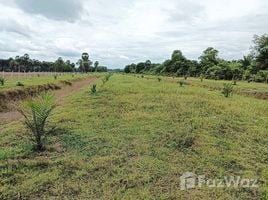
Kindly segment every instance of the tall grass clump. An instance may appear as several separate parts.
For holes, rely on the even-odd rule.
[[[203,82],[204,76],[202,73],[200,76],[200,81]]]
[[[223,87],[222,94],[223,92],[223,94],[226,98],[232,95],[233,91],[233,84],[229,83],[225,83]]]
[[[91,90],[91,94],[96,94],[97,90],[97,85],[95,83],[93,86],[92,84]]]
[[[0,77],[0,85],[3,86],[4,86],[5,82],[5,78],[4,77]]]
[[[233,79],[233,85],[237,85],[237,79]]]
[[[44,144],[44,140],[46,136],[46,132],[45,130],[47,125],[47,121],[51,114],[53,110],[56,106],[55,101],[55,96],[49,93],[42,93],[40,96],[35,99],[29,100],[21,104],[19,111],[23,116],[25,121],[24,122],[27,128],[29,129],[33,136],[33,140],[35,143],[37,152],[38,151],[43,151],[45,148]]]
[[[24,84],[20,82],[17,82],[16,86],[23,87],[24,87]]]

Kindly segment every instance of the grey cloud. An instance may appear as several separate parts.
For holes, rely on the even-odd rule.
[[[81,52],[74,50],[60,49],[62,50],[57,50],[56,53],[57,55],[65,57],[70,57],[74,58],[72,57],[77,57],[81,55],[82,52]]]
[[[4,44],[4,42],[0,42],[0,52],[8,52],[12,53],[17,52],[17,48],[13,45],[11,45],[5,42]]]
[[[0,32],[2,31],[14,33],[25,37],[30,37],[30,33],[31,31],[29,27],[21,24],[14,20],[10,19],[6,20],[0,20]]]
[[[78,19],[79,19],[82,11],[82,2],[79,0],[15,0],[15,1],[19,8],[28,13],[35,14],[39,14],[46,17],[46,18],[50,19],[63,21],[74,22]]]
[[[187,1],[179,1],[175,3],[175,5],[174,9],[163,9],[169,16],[169,18],[170,22],[190,22],[201,17],[205,15],[204,12],[204,7],[197,2]]]

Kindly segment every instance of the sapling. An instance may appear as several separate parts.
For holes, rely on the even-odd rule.
[[[179,83],[180,87],[183,87],[184,83],[181,79],[178,83]]]
[[[95,83],[93,86],[92,84],[91,90],[91,94],[95,94],[97,91],[97,87]]]
[[[223,89],[222,93],[223,93],[226,98],[230,96],[231,94],[232,96],[233,90],[233,85],[230,83],[225,83]]]
[[[55,96],[49,93],[43,93],[38,97],[34,99],[30,100],[29,100],[21,104],[19,111],[23,116],[25,120],[24,122],[26,126],[31,132],[34,138],[33,138],[36,144],[36,149],[37,151],[41,151],[45,149],[44,142],[45,136],[46,138],[46,133],[45,129],[47,125],[47,121],[53,110],[56,106],[55,101]]]
[[[0,85],[3,86],[4,86],[5,82],[5,78],[4,77],[0,77]]]

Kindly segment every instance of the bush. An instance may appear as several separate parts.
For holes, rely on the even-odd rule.
[[[16,86],[24,87],[24,84],[20,82],[17,82]]]
[[[259,71],[256,75],[255,74],[254,81],[259,82],[264,82],[268,83],[268,70],[263,70]]]
[[[178,83],[179,83],[180,87],[183,87],[184,83],[181,79]]]
[[[190,148],[194,145],[196,138],[193,134],[188,134],[178,137],[172,139],[174,140],[170,141],[169,146],[177,149],[181,151],[184,151]]]
[[[59,75],[54,75],[54,79],[57,80],[58,76]]]
[[[201,74],[200,77],[200,81],[203,82],[204,76],[204,74]]]
[[[157,78],[160,83],[162,79],[159,77]]]
[[[5,83],[5,79],[2,77],[0,77],[0,85],[4,86]]]
[[[41,151],[45,149],[44,144],[44,139],[46,135],[46,133],[45,129],[47,124],[47,120],[48,118],[51,114],[56,105],[55,102],[55,98],[52,94],[48,93],[42,93],[40,96],[33,100],[30,100],[25,102],[21,104],[19,111],[24,117],[26,127],[31,131],[33,136],[34,136],[34,140],[36,144],[36,149],[37,151]]]
[[[237,85],[237,80],[235,78],[233,81],[233,85]]]
[[[225,97],[230,97],[228,96],[232,95],[233,91],[233,85],[230,83],[225,83],[223,89],[222,93],[223,93]]]
[[[91,94],[95,94],[97,91],[97,87],[95,83],[93,86],[92,84],[91,90]]]

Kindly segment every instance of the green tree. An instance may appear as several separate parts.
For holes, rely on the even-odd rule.
[[[265,35],[257,36],[259,35],[254,35],[253,43],[254,43],[252,54],[253,54],[256,60],[256,68],[254,71],[255,73],[260,70],[267,70],[268,68],[268,34],[263,34]]]
[[[89,60],[89,54],[85,52],[83,53],[82,54],[82,58],[80,67],[81,71],[86,72],[88,72],[92,71],[91,72],[93,71],[92,62],[93,61]]]
[[[209,69],[208,68],[212,67],[218,64],[219,63],[218,52],[219,54],[218,50],[217,50],[212,47],[208,47],[207,49],[203,51],[203,54],[199,57],[200,61],[200,64],[202,68],[202,71],[205,72]]]
[[[97,72],[98,70],[99,62],[97,60],[94,64],[94,71]]]

